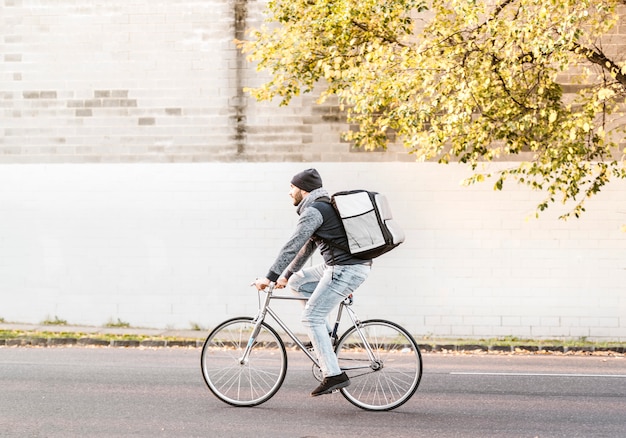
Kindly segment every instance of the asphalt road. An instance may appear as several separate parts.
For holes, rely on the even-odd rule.
[[[287,379],[278,394],[264,405],[253,408],[234,408],[220,402],[206,389],[200,373],[198,349],[73,348],[0,348],[0,437],[373,437],[617,437],[626,435],[626,359],[618,357],[460,355],[424,354],[424,374],[420,388],[408,403],[392,412],[367,412],[353,406],[338,394],[312,398],[307,394],[316,386],[307,363],[300,352],[290,353]]]

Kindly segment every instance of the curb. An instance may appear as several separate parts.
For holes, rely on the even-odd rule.
[[[82,338],[68,337],[21,337],[0,339],[0,347],[56,347],[79,346],[104,347],[112,347],[135,348],[139,347],[154,348],[169,348],[173,347],[192,348],[199,348],[203,346],[204,340],[160,340],[148,339],[140,341],[136,340],[117,339],[107,340],[98,338],[80,337]]]
[[[0,323],[0,331],[16,332],[17,336],[3,336],[0,332],[0,347],[104,347],[127,348],[202,348],[209,330],[167,330],[139,328],[103,328],[84,326],[46,326],[30,324]],[[522,354],[531,355],[616,355],[621,356],[626,354],[626,343],[616,343],[619,345],[601,346],[591,345],[579,346],[514,344],[508,345],[492,345],[484,343],[459,343],[425,342],[416,339],[422,353],[453,354]],[[290,339],[284,339],[287,349],[297,348]]]
[[[205,339],[190,340],[180,339],[169,340],[163,339],[147,339],[143,340],[121,339],[108,340],[99,338],[83,337],[51,337],[29,336],[19,336],[14,338],[0,338],[0,347],[69,347],[73,346],[86,347],[142,348],[202,348]],[[451,344],[423,344],[418,344],[422,353],[457,354],[511,354],[542,355],[557,354],[570,355],[574,354],[589,355],[597,354],[614,355],[622,355],[626,353],[626,347],[597,347],[593,346],[585,347],[552,346],[548,345],[544,346],[516,345],[505,346],[474,344],[461,345]],[[298,348],[291,343],[286,342],[286,348]]]
[[[626,353],[626,347],[599,347],[591,346],[585,347],[571,346],[573,347],[548,345],[543,346],[515,345],[506,346],[492,345],[457,345],[447,344],[443,345],[435,344],[417,344],[422,352],[452,354],[456,353],[495,354],[553,354],[594,354],[599,353],[621,355]]]

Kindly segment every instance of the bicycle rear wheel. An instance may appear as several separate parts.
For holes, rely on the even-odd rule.
[[[256,406],[270,399],[279,389],[285,378],[287,366],[287,356],[284,344],[279,336],[273,328],[263,322],[249,355],[248,359],[242,364],[241,358],[254,329],[255,324],[252,318],[240,317],[228,320],[220,324],[210,333],[205,342],[201,354],[201,366],[202,374],[206,384],[214,395],[224,402],[234,406]]]
[[[422,373],[422,360],[419,348],[412,336],[402,327],[392,322],[383,320],[369,320],[360,323],[359,330],[371,348],[375,360],[370,358],[362,339],[355,327],[351,327],[339,340],[336,350],[341,369],[347,373],[351,381],[350,386],[341,389],[342,395],[353,404],[365,410],[384,411],[399,407],[412,397],[419,385]]]

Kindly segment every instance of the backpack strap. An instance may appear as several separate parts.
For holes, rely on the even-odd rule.
[[[347,247],[337,243],[331,240],[316,236],[320,240],[335,248],[340,249],[346,252],[350,253],[350,249]],[[334,211],[338,214],[332,201],[328,196],[322,196],[324,197],[317,198],[311,206],[312,206],[317,202],[322,202],[331,205]],[[340,224],[342,219],[339,219]]]
[[[327,203],[332,204],[331,199],[327,196],[323,196],[321,197],[316,199],[314,202],[323,202]]]

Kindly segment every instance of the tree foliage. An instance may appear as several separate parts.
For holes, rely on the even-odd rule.
[[[345,133],[347,139],[364,148],[386,147],[390,130],[395,132],[408,150],[421,160],[460,161],[475,169],[469,183],[493,177],[499,190],[509,177],[547,194],[538,211],[557,201],[575,201],[570,213],[578,216],[584,209],[584,200],[598,191],[613,178],[625,178],[624,153],[618,149],[624,133],[623,107],[626,96],[626,63],[623,57],[625,42],[620,50],[603,50],[604,39],[614,30],[626,0],[295,0],[269,0],[267,23],[250,33],[250,40],[239,43],[260,70],[269,70],[271,80],[250,92],[260,101],[279,97],[285,106],[293,96],[319,88],[321,101],[335,94],[351,123],[358,124],[359,129]],[[493,160],[516,161],[515,167],[502,169],[492,175],[481,173],[479,163]]]

